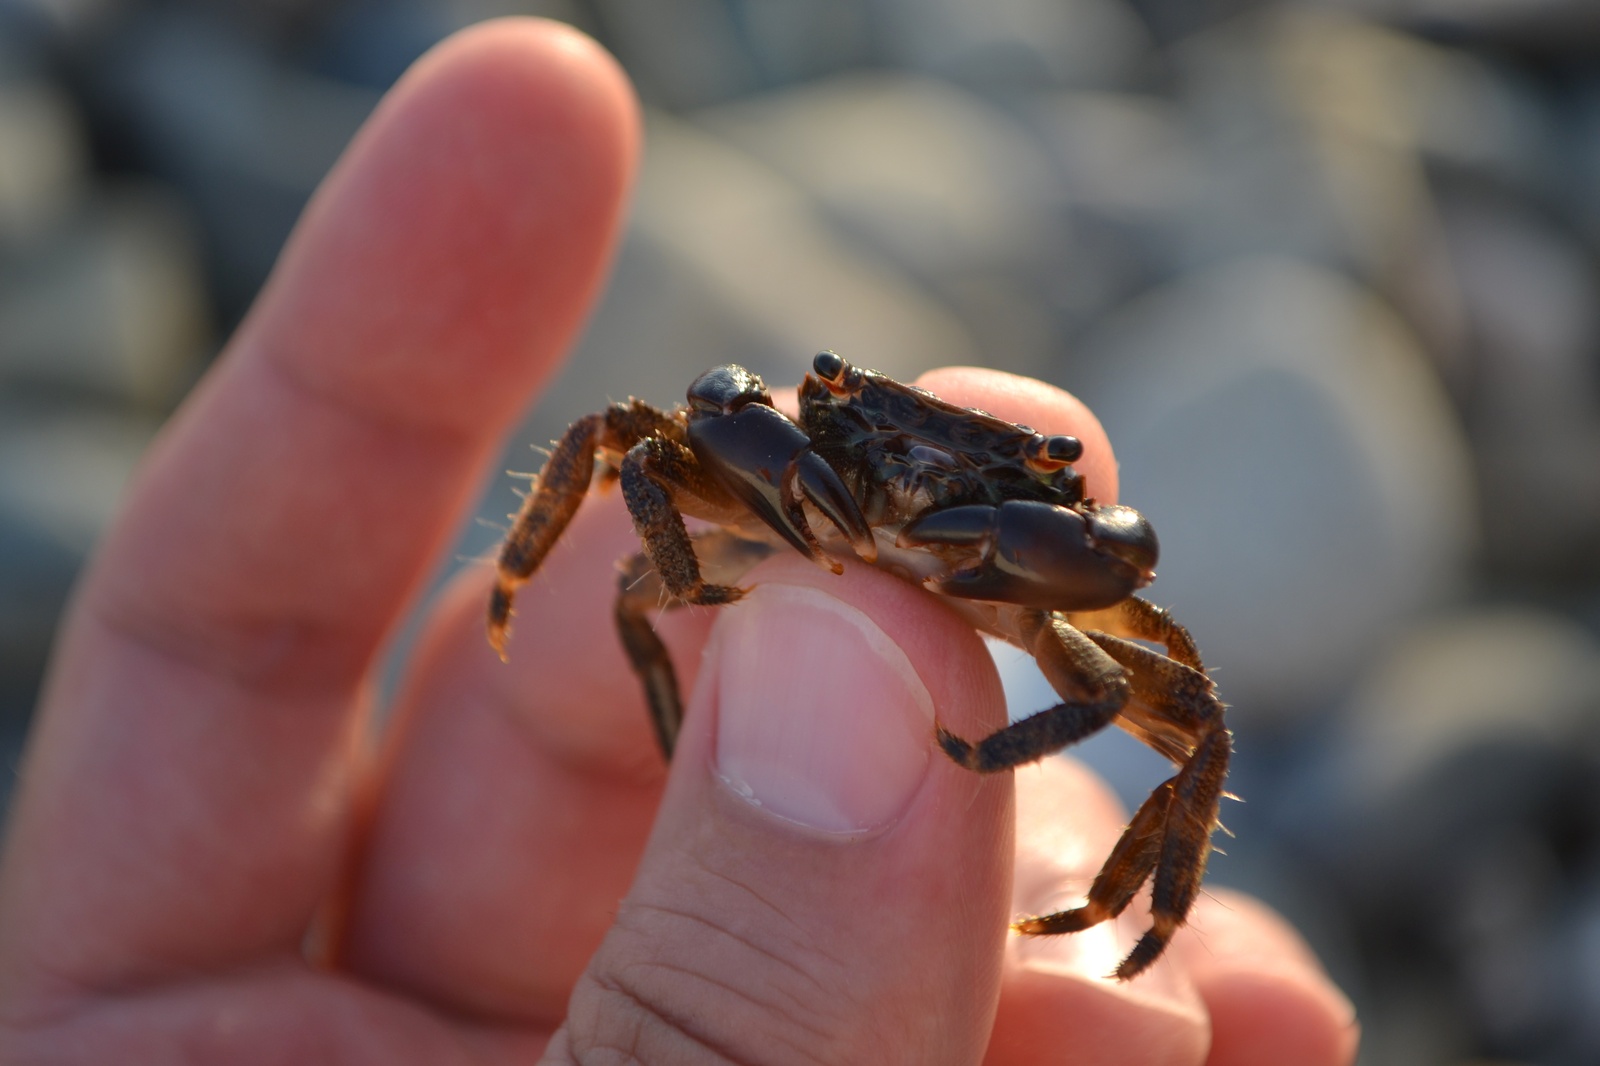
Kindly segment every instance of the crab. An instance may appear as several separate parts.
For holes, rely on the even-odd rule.
[[[823,351],[800,386],[798,423],[778,410],[760,377],[734,364],[708,370],[689,386],[686,405],[667,412],[635,399],[578,419],[555,444],[501,549],[488,610],[488,640],[504,658],[514,595],[544,561],[595,481],[618,481],[644,551],[623,564],[615,615],[621,642],[643,686],[660,749],[670,759],[683,715],[672,661],[649,619],[661,604],[726,605],[741,599],[739,581],[759,560],[790,547],[838,574],[852,556],[925,586],[980,630],[1031,653],[1061,701],[972,742],[936,725],[934,740],[951,760],[979,774],[999,772],[1041,759],[1115,723],[1178,767],[1137,809],[1079,906],[1013,923],[1021,935],[1074,933],[1121,914],[1150,880],[1152,924],[1113,973],[1128,981],[1155,963],[1185,919],[1200,890],[1232,749],[1223,709],[1188,630],[1135,592],[1152,582],[1159,549],[1153,528],[1137,510],[1088,498],[1073,464],[1083,453],[1076,437],[1049,435],[959,406]],[[689,533],[685,514],[711,523],[703,532]]]

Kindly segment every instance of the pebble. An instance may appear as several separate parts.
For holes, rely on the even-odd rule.
[[[193,380],[214,343],[197,238],[185,207],[161,188],[130,183],[119,187],[108,183],[41,242],[9,264],[10,284],[0,291],[0,380],[63,388],[149,410],[168,410]]]

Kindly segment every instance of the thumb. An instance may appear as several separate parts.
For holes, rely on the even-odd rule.
[[[799,559],[779,558],[755,571],[756,586],[743,601],[721,611],[699,671],[661,810],[632,889],[572,997],[566,1024],[547,1050],[546,1061],[737,1062],[977,1063],[983,1057],[998,996],[1013,847],[1010,776],[981,778],[942,758],[933,742],[934,718],[958,731],[981,734],[1004,722],[1004,697],[986,651],[970,627],[911,585],[864,566],[836,578]]]

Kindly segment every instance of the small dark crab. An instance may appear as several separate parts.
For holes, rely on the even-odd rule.
[[[757,562],[787,545],[837,573],[848,554],[917,582],[945,598],[977,627],[1031,653],[1063,701],[972,743],[938,727],[937,742],[951,760],[980,773],[1000,771],[1043,758],[1115,722],[1179,767],[1138,809],[1079,907],[1017,922],[1022,934],[1069,934],[1119,915],[1153,875],[1152,926],[1115,971],[1124,980],[1139,974],[1160,956],[1199,893],[1232,750],[1222,708],[1189,633],[1162,609],[1133,594],[1152,580],[1158,541],[1138,511],[1085,498],[1082,477],[1071,467],[1083,451],[1076,437],[1043,434],[937,398],[823,351],[799,389],[799,424],[778,411],[760,377],[738,366],[715,367],[690,384],[686,406],[667,413],[634,399],[580,419],[558,441],[503,546],[488,614],[489,642],[503,654],[515,590],[536,571],[586,495],[600,456],[603,477],[618,480],[645,551],[624,566],[615,616],[624,647],[645,688],[658,740],[670,758],[681,720],[680,692],[670,658],[648,619],[667,592],[672,602],[720,606],[740,599],[739,579]],[[705,519],[718,528],[691,536],[683,515]]]

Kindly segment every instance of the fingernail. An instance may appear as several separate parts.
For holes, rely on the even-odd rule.
[[[858,832],[889,824],[903,811],[927,770],[934,717],[933,700],[906,655],[867,614],[812,587],[766,583],[757,587],[719,620],[712,650],[717,688],[716,770],[727,785],[745,800],[785,820],[829,832]]]

